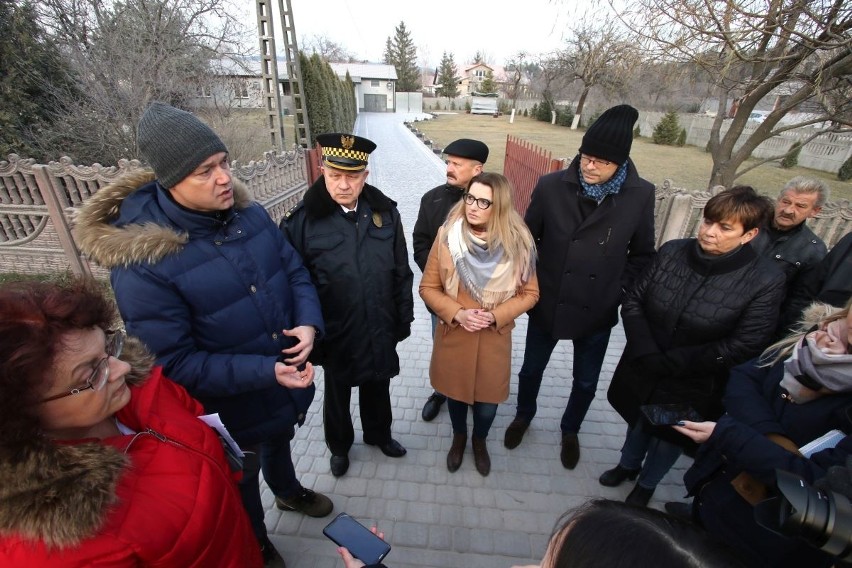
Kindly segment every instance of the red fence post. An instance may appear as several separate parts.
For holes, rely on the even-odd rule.
[[[563,160],[557,159],[551,159],[551,152],[537,146],[527,141],[507,135],[505,160],[503,173],[512,184],[514,190],[513,197],[513,203],[517,211],[523,216],[528,206],[533,189],[540,176],[562,169]]]

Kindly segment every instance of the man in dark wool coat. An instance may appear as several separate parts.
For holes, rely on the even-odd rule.
[[[519,445],[536,412],[536,402],[543,375],[554,347],[560,339],[571,339],[573,343],[573,383],[566,409],[561,420],[561,462],[566,469],[575,468],[580,456],[578,432],[593,399],[612,328],[618,321],[617,310],[623,293],[654,255],[654,186],[640,177],[629,155],[638,111],[627,105],[619,105],[605,111],[586,131],[578,154],[567,169],[542,176],[534,189],[525,220],[537,244],[539,257],[537,267],[540,289],[540,301],[530,312],[524,358],[520,372],[516,416],[506,431],[504,443],[509,450]]]
[[[409,335],[413,317],[412,272],[410,268],[401,219],[395,203],[375,187],[366,184],[368,156],[377,146],[368,139],[348,134],[335,133],[316,136],[322,148],[322,176],[306,192],[303,200],[284,216],[280,227],[302,257],[318,293],[327,332],[312,354],[311,361],[324,368],[324,429],[326,442],[331,452],[330,469],[334,476],[343,476],[349,468],[348,453],[355,439],[350,410],[351,389],[358,386],[361,421],[364,443],[377,446],[388,457],[402,457],[407,450],[391,436],[392,413],[389,389],[390,379],[401,371],[395,346]]]

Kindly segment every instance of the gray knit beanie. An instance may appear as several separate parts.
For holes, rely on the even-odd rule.
[[[161,185],[169,190],[187,176],[202,162],[214,154],[227,151],[226,146],[213,130],[189,112],[183,111],[161,102],[153,102],[148,107],[139,121],[137,133],[137,144],[141,157],[153,170]]]

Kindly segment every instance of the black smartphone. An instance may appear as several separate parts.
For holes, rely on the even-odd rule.
[[[703,418],[691,407],[687,404],[677,403],[675,404],[660,404],[644,405],[639,408],[650,424],[655,426],[674,425],[683,420],[697,422],[703,421]]]
[[[353,556],[368,565],[380,563],[392,549],[390,545],[352,517],[345,513],[339,513],[323,530],[323,534],[338,545],[347,548]]]

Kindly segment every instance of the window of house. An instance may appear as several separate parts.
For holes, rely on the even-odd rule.
[[[248,85],[247,81],[243,80],[238,80],[234,85],[235,97],[241,99],[245,99],[249,97],[248,90]]]
[[[374,79],[372,80],[371,81],[371,87],[380,87],[380,80]]]
[[[199,97],[208,98],[212,97],[212,89],[210,85],[202,85],[198,87],[198,93],[197,93]]]
[[[481,69],[477,69],[476,71],[475,69],[475,76],[478,77],[484,77],[485,75],[485,71]]]

